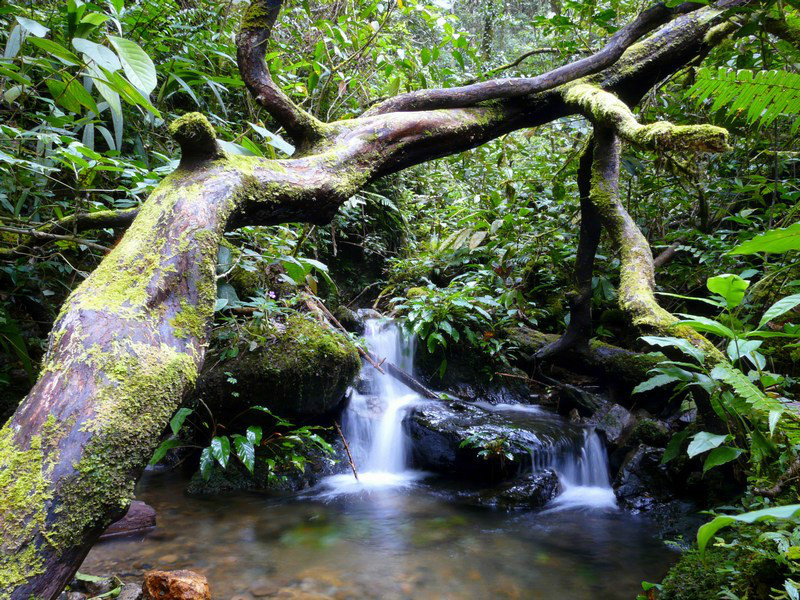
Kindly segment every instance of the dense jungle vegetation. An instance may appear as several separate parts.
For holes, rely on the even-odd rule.
[[[176,358],[177,383],[163,383],[177,398],[134,436],[152,464],[172,458],[198,473],[193,486],[224,480],[224,473],[284,488],[318,457],[332,455],[338,439],[330,417],[359,370],[364,347],[354,310],[368,308],[399,319],[417,339],[421,378],[429,389],[447,390],[467,372],[485,388],[521,383],[544,396],[591,380],[631,412],[646,410],[635,435],[659,452],[654,471],[682,481],[674,495],[690,495],[705,524],[696,535],[667,537],[685,552],[663,581],[643,584],[640,598],[800,599],[800,261],[800,4],[791,0],[721,5],[728,28],[706,55],[690,58],[631,102],[640,123],[708,124],[728,130],[723,148],[661,143],[624,144],[619,161],[619,200],[655,255],[655,298],[680,321],[654,324],[637,316],[620,237],[606,226],[589,269],[581,268],[580,234],[598,214],[581,208],[580,158],[604,148],[590,118],[575,113],[482,139],[388,168],[349,187],[340,207],[315,218],[271,218],[226,228],[214,253],[213,326],[203,342],[205,322],[186,308],[169,320],[204,364],[196,377]],[[0,7],[0,419],[8,422],[39,377],[54,372],[47,345],[61,343],[68,296],[105,260],[124,250],[123,234],[151,217],[141,207],[184,158],[217,136],[219,152],[236,160],[298,158],[314,146],[252,94],[237,64],[237,33],[249,2],[196,0],[10,1]],[[289,1],[262,51],[275,85],[316,124],[356,119],[398,94],[510,77],[527,78],[591,56],[649,5],[629,0],[326,0]],[[0,598],[18,598],[14,590],[61,559],[39,559],[16,536],[51,519],[29,507],[53,500],[45,485],[19,476],[37,449],[15,450],[10,424],[0,436]],[[132,292],[150,264],[143,258],[132,270],[102,274],[110,294],[79,305],[83,318],[106,304],[146,301]],[[132,353],[128,364],[106,369],[105,379],[133,398],[150,392],[125,383],[146,377],[147,359]],[[112,491],[128,484],[114,478],[74,492],[93,494],[83,531],[96,529],[95,514],[112,512]],[[473,436],[464,444],[486,459],[515,460],[505,439]],[[54,422],[66,412],[17,412],[42,426],[41,448],[68,439]],[[576,368],[607,345],[626,350],[619,362]],[[91,546],[86,536],[55,528],[57,543]],[[274,399],[250,403],[267,371]],[[213,135],[200,122],[167,127],[193,113],[205,114]],[[204,289],[187,287],[185,304],[202,306]],[[94,464],[125,459],[102,444]],[[179,272],[205,263],[181,258],[168,267]],[[578,336],[565,350],[552,344],[567,330]],[[199,390],[176,409],[186,380]],[[154,248],[163,242],[156,236],[143,238]],[[650,504],[626,507],[648,513]],[[587,418],[580,405],[572,418]]]

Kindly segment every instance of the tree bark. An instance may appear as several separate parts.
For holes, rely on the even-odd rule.
[[[602,52],[534,78],[494,80],[472,86],[403,95],[375,107],[359,119],[323,124],[300,109],[274,85],[264,62],[265,44],[280,8],[279,0],[257,0],[248,9],[238,40],[240,69],[248,88],[297,143],[299,157],[281,161],[224,155],[216,145],[214,130],[201,114],[184,115],[169,127],[182,149],[181,166],[155,189],[118,245],[68,298],[51,332],[40,378],[0,434],[0,600],[55,599],[104,529],[127,511],[135,485],[181,397],[192,387],[203,362],[216,294],[215,261],[223,231],[245,225],[269,225],[290,222],[328,223],[342,203],[367,182],[410,166],[472,148],[516,129],[536,126],[566,115],[597,110],[612,120],[620,133],[651,149],[687,144],[697,149],[718,149],[725,138],[721,129],[705,127],[641,126],[623,110],[656,83],[707,52],[734,25],[728,25],[722,8],[744,4],[746,0],[725,0],[716,7],[682,6],[671,10],[659,4],[616,33]],[[598,205],[605,226],[618,222],[621,215],[606,215]],[[603,158],[598,151],[614,145],[595,145],[595,164]]]

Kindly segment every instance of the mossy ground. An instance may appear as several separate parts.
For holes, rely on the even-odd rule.
[[[658,596],[658,600],[708,600],[724,597],[720,595],[724,590],[730,590],[734,597],[750,600],[769,600],[773,599],[772,588],[783,588],[784,575],[779,564],[765,556],[738,546],[727,548],[709,547],[703,556],[696,550],[687,551],[672,568],[662,582],[662,589]]]

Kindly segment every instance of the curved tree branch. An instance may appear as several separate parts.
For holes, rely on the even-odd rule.
[[[325,125],[290,99],[273,81],[265,60],[266,48],[271,32],[282,6],[282,0],[253,0],[245,12],[237,39],[237,59],[239,70],[248,89],[254,97],[286,131],[297,146],[302,147],[323,137],[325,129]]]
[[[659,305],[654,295],[655,283],[653,258],[649,243],[620,201],[618,192],[619,176],[620,139],[615,130],[599,123],[595,127],[595,143],[592,166],[590,200],[597,210],[604,227],[608,231],[612,246],[620,255],[620,281],[618,293],[620,307],[630,318],[634,326],[645,331],[684,338],[703,351],[712,364],[725,359],[717,348],[706,338],[689,327],[677,325],[678,319]]]
[[[644,125],[640,124],[628,106],[614,94],[605,91],[597,86],[585,83],[578,83],[567,88],[564,96],[567,103],[598,125],[612,129],[624,140],[642,149],[654,151],[679,150],[687,150],[709,152],[723,152],[731,149],[727,142],[728,133],[726,129],[710,125],[687,125],[677,126],[665,121]]]
[[[700,5],[689,2],[672,8],[660,3],[643,12],[633,21],[614,34],[599,52],[535,77],[498,79],[453,88],[434,90],[422,90],[400,95],[383,102],[366,111],[366,115],[384,114],[399,111],[410,111],[465,107],[490,100],[515,98],[539,93],[599,71],[611,65],[634,43],[676,15],[696,10]],[[736,3],[742,0],[729,0]]]

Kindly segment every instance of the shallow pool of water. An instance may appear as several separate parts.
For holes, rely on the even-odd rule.
[[[430,478],[399,487],[373,487],[369,493],[336,495],[312,494],[284,500],[244,494],[206,500],[186,497],[182,492],[186,482],[175,474],[147,474],[140,482],[137,497],[153,506],[158,512],[158,528],[144,537],[100,542],[90,553],[80,571],[94,574],[117,573],[132,581],[151,568],[196,570],[208,576],[214,598],[244,600],[263,597],[320,599],[487,599],[491,598],[629,600],[636,597],[642,580],[658,580],[677,556],[652,536],[649,522],[617,510],[578,510],[499,512],[467,507],[451,501],[445,489]]]

